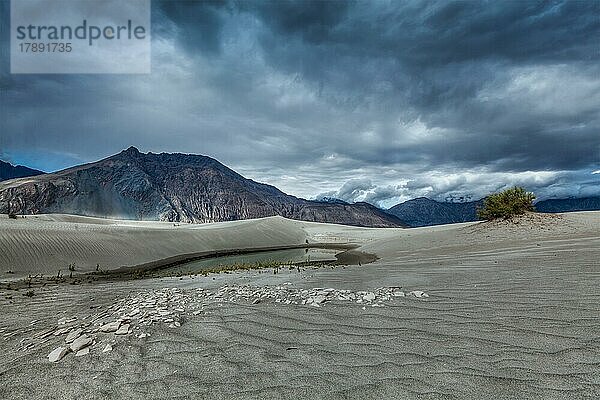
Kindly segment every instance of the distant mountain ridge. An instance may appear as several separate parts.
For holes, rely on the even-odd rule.
[[[483,206],[484,199],[475,201],[461,202],[440,202],[423,197],[421,197],[398,204],[387,210],[387,212],[396,216],[412,227],[416,227],[455,223],[477,221],[477,208]],[[556,199],[551,199],[540,201],[534,204],[536,211],[548,213],[555,213],[577,211],[589,211],[600,210],[600,196],[598,197]]]
[[[483,200],[464,202],[460,203],[440,202],[424,197],[420,197],[396,205],[387,210],[387,212],[397,217],[405,222],[412,227],[418,227],[454,223],[477,221],[476,209],[483,204]]]
[[[595,197],[576,198],[554,199],[549,199],[537,202],[535,205],[536,210],[540,212],[553,213],[577,211],[591,211],[600,210],[600,195]]]
[[[277,215],[299,220],[373,227],[401,227],[406,226],[401,220],[367,203],[343,204],[309,201],[285,194],[275,187],[247,179],[212,158],[198,155],[159,153],[140,153],[134,146],[115,155],[99,161],[78,166],[54,173],[42,175],[25,180],[16,180],[0,183],[0,213],[14,212],[19,213],[65,213],[92,216],[202,223],[257,218]]]
[[[344,205],[351,204],[343,200],[333,197],[326,197],[328,196],[324,197],[318,198],[314,201],[325,203],[336,204],[346,204]]]
[[[0,181],[3,181],[11,179],[20,178],[39,175],[44,174],[44,172],[34,169],[19,165],[14,166],[7,162],[0,160]]]

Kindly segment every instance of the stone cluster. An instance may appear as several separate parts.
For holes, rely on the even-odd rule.
[[[93,347],[102,348],[102,353],[110,352],[118,337],[134,336],[140,340],[150,336],[146,329],[153,324],[161,324],[167,328],[179,328],[186,317],[192,317],[203,313],[205,304],[230,302],[235,303],[245,303],[251,306],[263,303],[320,307],[333,302],[357,304],[366,307],[384,307],[386,302],[408,297],[423,299],[430,297],[424,292],[417,290],[405,292],[399,287],[381,287],[371,291],[355,291],[331,288],[314,288],[308,289],[294,288],[289,282],[276,286],[225,285],[215,290],[168,288],[143,291],[120,300],[102,311],[80,318],[76,316],[59,319],[53,328],[36,333],[32,337],[21,339],[21,349],[27,350],[60,337],[62,343],[47,355],[50,362],[58,362],[72,352],[77,357],[88,355]]]
[[[306,305],[319,307],[325,303],[333,301],[345,301],[374,306],[383,306],[383,303],[396,298],[410,296],[417,298],[425,298],[429,297],[426,293],[417,290],[406,293],[398,287],[384,287],[378,288],[373,291],[357,291],[329,288],[298,289],[290,287],[290,283],[277,286],[242,286],[238,285],[224,286],[213,293],[201,290],[199,295],[219,301],[228,301],[233,302],[248,301],[254,304],[262,302],[270,302],[287,304]]]
[[[181,314],[185,312],[184,306],[189,300],[184,291],[176,288],[171,289],[156,290],[149,293],[142,293],[122,300],[111,306],[104,312],[86,317],[84,322],[77,324],[77,318],[63,318],[57,321],[57,327],[45,333],[42,337],[66,335],[65,340],[65,345],[57,347],[48,356],[49,361],[57,362],[71,352],[78,356],[89,355],[90,347],[94,346],[100,341],[111,340],[111,335],[118,336],[124,336],[134,333],[139,340],[151,336],[143,328],[156,323],[164,323],[170,328],[175,328],[181,326]],[[112,350],[112,343],[107,343],[101,352],[106,353]]]

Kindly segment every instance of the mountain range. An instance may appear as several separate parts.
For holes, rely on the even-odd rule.
[[[292,219],[373,227],[406,227],[401,220],[367,203],[341,204],[304,200],[284,193],[275,187],[247,179],[212,158],[198,155],[159,153],[141,153],[134,146],[122,152],[97,162],[78,166],[53,173],[12,180],[0,183],[0,213],[60,213],[144,220],[203,223],[255,218],[278,215]]]
[[[420,197],[396,205],[387,210],[387,212],[399,218],[412,227],[417,227],[444,224],[477,221],[476,209],[483,204],[483,200],[457,203],[447,202],[440,202],[424,197]]]
[[[425,197],[421,197],[404,202],[394,206],[387,210],[387,212],[398,217],[411,227],[416,227],[455,223],[477,221],[477,209],[483,206],[484,199],[475,201],[459,202],[439,202]],[[554,213],[577,211],[587,211],[600,210],[600,197],[587,197],[580,198],[550,199],[539,201],[534,205],[537,212]]]
[[[212,158],[198,155],[159,153],[141,153],[134,146],[115,155],[99,161],[48,174],[22,166],[16,166],[0,161],[0,181],[9,180],[0,183],[0,213],[60,213],[132,219],[203,223],[255,218],[278,215],[292,219],[372,227],[416,227],[473,221],[477,220],[477,208],[483,206],[483,200],[462,202],[440,202],[424,197],[413,199],[396,205],[385,211],[367,203],[349,203],[339,199],[326,197],[316,201],[307,200],[288,195],[272,186],[247,179]],[[600,210],[600,197],[552,199],[537,202],[534,207],[541,212],[558,212]]]
[[[0,160],[0,181],[31,176],[35,176],[37,175],[44,174],[44,172],[19,165],[15,166],[9,163]]]
[[[540,212],[555,213],[577,211],[589,211],[600,210],[600,195],[595,197],[576,198],[554,199],[550,199],[537,202],[535,205],[536,210]]]

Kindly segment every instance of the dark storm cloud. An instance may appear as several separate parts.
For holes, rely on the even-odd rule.
[[[277,2],[238,3],[242,10],[256,13],[264,23],[277,33],[288,35],[299,35],[303,41],[313,44],[318,44],[326,42],[332,38],[334,28],[343,21],[349,8],[354,4],[350,1],[305,1],[301,2],[285,0]]]
[[[310,197],[320,194],[387,205],[412,197],[424,195],[442,199],[449,195],[478,197],[512,184],[522,184],[544,196],[600,193],[600,174],[591,174],[600,168],[600,3],[592,1],[486,2],[236,1],[154,1],[153,6],[153,74],[146,76],[10,75],[5,57],[0,68],[0,87],[3,91],[0,152],[13,156],[31,150],[63,153],[67,159],[92,160],[134,144],[143,150],[192,152],[211,155],[254,179],[269,182],[293,194]],[[2,15],[0,50],[5,54],[8,47],[7,2],[0,0]]]
[[[571,61],[588,54],[590,60],[597,51],[597,35],[600,24],[597,18],[600,6],[597,2],[566,1],[558,2],[498,2],[492,1],[470,2],[365,2],[360,3],[338,2],[283,2],[267,3],[255,8],[276,35],[297,36],[310,45],[328,44],[334,46],[337,52],[361,56],[398,58],[403,64],[417,68],[443,66],[452,63],[486,59],[519,61],[528,63],[533,59],[547,61]]]
[[[598,158],[598,44],[600,28],[600,2],[441,2],[437,3],[408,3],[367,7],[362,4],[349,10],[345,2],[333,18],[310,17],[312,13],[303,13],[302,3],[296,3],[296,10],[286,2],[279,12],[271,7],[268,15],[286,14],[288,19],[303,18],[303,23],[291,24],[292,28],[268,21],[273,34],[263,39],[269,46],[268,58],[272,64],[316,81],[319,85],[321,93],[331,91],[332,103],[339,99],[350,109],[381,106],[384,111],[392,102],[408,108],[407,113],[420,116],[428,125],[455,129],[459,136],[448,134],[436,143],[390,147],[388,138],[397,134],[383,130],[377,133],[385,140],[384,148],[363,147],[352,155],[372,162],[377,159],[390,163],[424,157],[441,163],[456,162],[468,167],[487,161],[505,169],[507,157],[514,158],[513,168],[565,168],[585,165]],[[594,85],[595,104],[574,115],[554,115],[551,108],[541,117],[522,109],[541,99],[527,98],[517,101],[481,101],[477,94],[491,82],[501,86],[510,84],[514,68],[543,67],[557,64],[575,64],[574,70],[550,76],[546,79],[569,79],[581,70]],[[578,132],[578,141],[570,138],[572,126],[586,124]],[[314,25],[321,27],[322,36],[315,37]],[[557,93],[542,93],[556,97]]]
[[[222,30],[225,17],[222,13],[229,8],[227,1],[170,1],[154,2],[153,15],[154,33],[173,36],[187,50],[192,52],[199,51],[206,53],[220,53],[222,38]]]

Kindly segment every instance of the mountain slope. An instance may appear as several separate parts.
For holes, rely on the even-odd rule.
[[[277,215],[298,220],[338,223],[361,226],[392,227],[403,226],[402,221],[368,204],[330,204],[304,200],[286,194],[274,187],[247,179],[212,158],[197,155],[140,153],[136,148],[132,147],[120,153],[96,162],[33,178],[14,180],[0,184],[0,212],[37,213],[66,213],[93,216],[188,222],[213,222],[264,217]]]
[[[423,197],[421,197],[398,204],[387,210],[387,212],[397,217],[412,227],[428,226],[433,225],[455,223],[473,221],[477,221],[476,208],[482,204],[482,200],[470,202],[456,203],[440,202]]]
[[[15,166],[9,163],[0,160],[0,181],[8,180],[10,179],[26,177],[39,175],[44,173],[44,172],[19,165]]]
[[[555,199],[550,199],[537,202],[535,205],[536,210],[541,212],[553,213],[575,211],[591,211],[600,210],[600,195],[595,197],[577,198]]]
[[[464,222],[474,221],[478,220],[476,212],[477,208],[483,206],[483,199],[476,201],[459,203],[439,202],[423,197],[403,202],[385,211],[396,216],[410,226],[415,227]],[[600,197],[588,197],[584,198],[552,199],[540,201],[534,204],[537,212],[555,213],[575,211],[589,211],[600,210]]]

